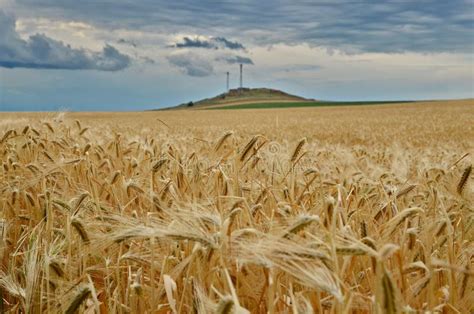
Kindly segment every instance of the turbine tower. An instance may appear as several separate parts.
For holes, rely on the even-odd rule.
[[[240,89],[244,88],[243,87],[243,65],[241,62],[240,67]]]
[[[226,92],[229,92],[229,74],[231,73],[227,72],[226,73]]]

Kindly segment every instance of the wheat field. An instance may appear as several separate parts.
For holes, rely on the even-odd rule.
[[[468,313],[474,311],[474,230],[474,195],[472,167],[474,148],[474,101],[457,101],[359,107],[220,111],[181,111],[124,113],[0,113],[0,312],[13,313],[401,313]]]

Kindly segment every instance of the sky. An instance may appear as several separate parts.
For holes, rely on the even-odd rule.
[[[244,64],[244,86],[274,88],[305,97],[324,100],[399,100],[474,98],[474,0],[278,0],[202,1],[126,0],[0,0],[0,111],[81,111],[130,111],[166,107],[223,93],[226,87],[226,71],[230,72],[230,87],[238,87],[239,63]]]

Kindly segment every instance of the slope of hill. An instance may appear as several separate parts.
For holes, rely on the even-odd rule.
[[[197,108],[202,109],[212,107],[217,107],[229,105],[236,105],[252,103],[281,102],[298,102],[315,101],[313,100],[289,94],[279,90],[264,88],[241,88],[229,90],[227,93],[223,93],[214,97],[201,100],[194,102],[184,103],[175,107],[166,109],[186,109]]]

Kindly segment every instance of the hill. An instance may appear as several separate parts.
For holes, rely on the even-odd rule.
[[[186,109],[197,108],[201,109],[213,107],[218,107],[231,105],[234,106],[243,104],[266,103],[270,102],[273,103],[296,102],[304,102],[315,101],[298,96],[289,94],[279,90],[266,88],[238,88],[236,89],[232,89],[225,93],[223,93],[214,97],[192,102],[180,104],[180,105],[168,109]]]

